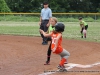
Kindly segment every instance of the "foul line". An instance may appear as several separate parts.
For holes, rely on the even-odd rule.
[[[83,68],[89,68],[95,66],[100,65],[100,62],[95,63],[90,65],[84,65],[71,63],[66,64],[64,65],[69,67],[65,68],[68,70],[74,68],[74,67]],[[45,72],[37,75],[47,75],[52,74],[57,72],[58,70],[50,72],[49,71],[45,73]]]

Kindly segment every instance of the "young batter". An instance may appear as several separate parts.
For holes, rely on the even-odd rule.
[[[57,23],[55,26],[55,30],[51,33],[50,34],[46,34],[43,30],[40,30],[42,34],[46,37],[47,37],[51,36],[52,40],[51,49],[53,53],[60,55],[61,59],[60,63],[59,64],[58,69],[63,70],[65,70],[64,63],[64,61],[65,63],[70,55],[70,53],[62,47],[61,42],[62,44],[62,32],[63,32],[65,27],[64,24],[60,23]]]

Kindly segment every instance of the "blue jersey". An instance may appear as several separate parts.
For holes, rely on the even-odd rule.
[[[41,10],[41,14],[42,20],[50,20],[48,19],[52,17],[52,12],[50,8],[44,8]]]

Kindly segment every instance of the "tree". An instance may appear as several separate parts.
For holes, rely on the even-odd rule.
[[[68,12],[69,6],[68,0],[50,0],[50,4],[49,2],[51,8],[53,12]]]
[[[49,2],[50,8],[51,8],[53,12],[100,12],[100,0],[47,0]],[[5,0],[7,3],[12,12],[40,12],[42,7],[42,4],[45,0]]]
[[[90,0],[91,5],[90,3],[91,7],[92,12],[100,12],[100,0]]]
[[[7,12],[11,12],[11,11],[7,5],[5,1],[6,0],[0,0],[0,12],[4,12],[2,13]]]

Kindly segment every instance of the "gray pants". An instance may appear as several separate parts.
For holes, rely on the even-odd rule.
[[[59,54],[61,57],[61,59],[64,58],[67,60],[70,55],[70,54],[67,50],[63,49],[63,51]]]

